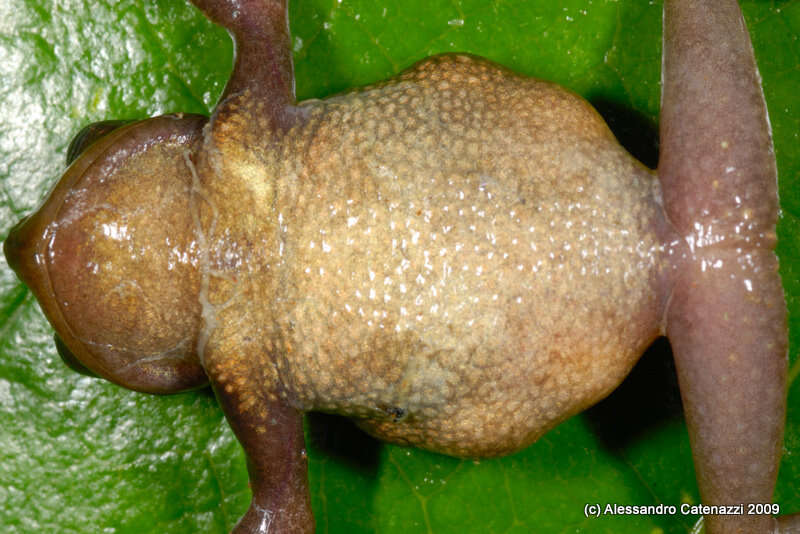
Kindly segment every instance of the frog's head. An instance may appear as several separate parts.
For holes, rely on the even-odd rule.
[[[198,301],[199,279],[194,225],[190,207],[192,178],[188,155],[199,141],[206,118],[197,116],[164,116],[133,123],[100,123],[88,127],[73,140],[68,153],[68,169],[39,209],[12,229],[4,245],[5,256],[20,278],[32,289],[56,333],[56,344],[64,361],[77,370],[96,375],[131,389],[156,393],[176,392],[204,385],[208,381],[196,355],[196,339],[201,324]]]

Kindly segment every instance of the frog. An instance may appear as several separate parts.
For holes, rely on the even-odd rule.
[[[777,211],[774,158],[752,53],[735,1],[710,11],[678,1],[667,3],[662,151],[657,176],[626,154],[588,103],[562,89],[464,54],[433,57],[388,81],[320,101],[295,103],[285,1],[196,1],[197,6],[233,34],[238,54],[230,80],[212,116],[167,115],[128,125],[105,124],[78,137],[69,151],[73,161],[40,210],[13,230],[4,245],[9,263],[35,294],[58,335],[59,352],[73,367],[141,392],[176,393],[210,384],[247,456],[254,502],[233,532],[312,532],[301,414],[322,410],[353,417],[363,429],[383,439],[462,457],[494,456],[514,452],[613,391],[653,339],[666,333],[675,351],[704,503],[769,502],[776,474],[785,400],[786,345],[785,307],[773,252]],[[771,532],[774,518],[707,516],[709,532]],[[708,95],[692,93],[698,72],[719,82]],[[715,43],[731,41],[734,59],[718,57]],[[718,67],[727,59],[736,82]],[[732,119],[717,132],[720,115]],[[708,370],[708,355],[721,367]]]

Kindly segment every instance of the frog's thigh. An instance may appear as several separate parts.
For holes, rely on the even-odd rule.
[[[751,44],[736,0],[682,1],[665,2],[664,73],[659,176],[662,183],[665,213],[687,246],[676,254],[673,291],[666,315],[666,331],[673,349],[703,504],[769,503],[773,495],[781,451],[786,403],[787,341],[786,308],[774,250],[778,212],[776,170],[765,104]],[[733,532],[772,533],[775,520],[764,515],[706,515],[706,530],[715,534]]]

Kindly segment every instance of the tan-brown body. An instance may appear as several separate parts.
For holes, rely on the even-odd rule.
[[[266,391],[279,391],[301,410],[323,410],[357,417],[362,426],[382,438],[457,455],[475,456],[507,453],[527,445],[551,427],[611,392],[658,333],[659,293],[655,290],[663,247],[655,233],[660,215],[655,176],[621,149],[600,117],[582,99],[551,84],[524,78],[470,56],[443,56],[427,60],[388,83],[301,106],[309,118],[272,145],[271,157],[260,168],[242,133],[260,129],[253,117],[226,116],[226,127],[212,138],[225,163],[204,174],[205,231],[211,252],[210,300],[215,316],[207,326],[210,343],[241,342],[242,328],[261,343]],[[236,232],[242,212],[253,220]],[[240,357],[232,347],[221,351],[234,360]]]

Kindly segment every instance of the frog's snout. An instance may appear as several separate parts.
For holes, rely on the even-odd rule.
[[[25,284],[30,286],[29,275],[32,269],[35,269],[36,263],[35,253],[31,244],[31,240],[26,237],[26,225],[31,217],[27,217],[18,223],[12,228],[3,244],[3,248],[4,254],[9,265],[17,275]]]
[[[40,210],[23,219],[12,228],[3,244],[3,252],[10,267],[25,284],[32,289],[40,303],[52,298],[52,292],[45,257],[45,252],[47,237],[47,214],[42,214],[45,210],[43,206]]]

